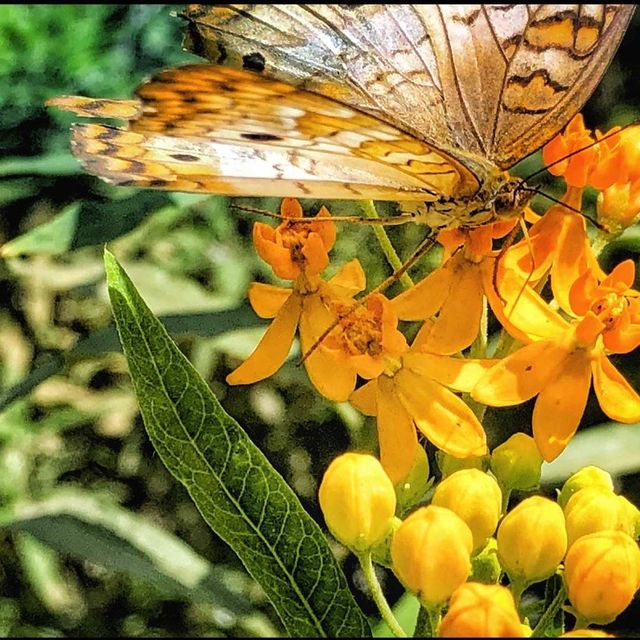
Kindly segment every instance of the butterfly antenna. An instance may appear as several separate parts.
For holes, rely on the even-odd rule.
[[[624,125],[620,126],[620,128],[607,134],[587,145],[579,149],[575,150],[534,172],[522,180],[524,181],[528,181],[532,178],[546,171],[550,168],[565,161],[574,156],[597,145],[610,138],[619,134],[624,130],[635,125],[640,124],[640,118],[637,118],[632,121]]]
[[[537,188],[524,187],[520,188],[518,185],[517,189],[534,193],[542,196],[557,204],[561,205],[567,209],[579,214],[588,220],[599,230],[605,233],[609,231],[599,222],[582,211],[566,203],[561,200],[550,195]]]
[[[433,247],[436,241],[436,234],[432,229],[405,262],[381,283],[369,292],[354,302],[354,304],[343,313],[341,314],[324,330],[298,362],[298,365],[302,365],[307,359],[320,345],[325,339],[338,325],[343,318],[347,317],[366,302],[369,297],[375,293],[379,293],[395,282],[424,255]]]
[[[333,215],[324,217],[291,217],[265,210],[244,205],[240,205],[231,203],[231,208],[251,213],[262,215],[284,221],[298,222],[302,223],[323,222],[347,222],[357,224],[361,224],[391,226],[401,225],[415,220],[415,216],[410,213],[400,214],[393,216],[374,218],[370,218],[363,216],[337,216]]]

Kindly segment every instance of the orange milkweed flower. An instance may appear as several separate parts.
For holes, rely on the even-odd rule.
[[[291,288],[259,283],[251,283],[248,294],[250,303],[260,318],[274,318],[253,353],[237,368],[227,376],[227,382],[232,385],[253,383],[273,375],[285,361],[298,330],[303,351],[307,351],[336,319],[330,307],[339,299],[343,304],[365,288],[365,275],[359,262],[355,259],[346,264],[328,281],[322,280],[319,275],[328,262],[328,253],[335,240],[335,227],[331,222],[301,223],[286,219],[276,229],[260,222],[254,225],[254,243],[259,253],[272,267],[280,278],[294,280]],[[306,370],[312,382],[322,394],[331,399],[345,401],[355,386],[356,374],[350,369],[337,366],[329,351],[317,349],[305,361]],[[302,209],[296,199],[284,198],[281,207],[281,214],[289,218],[302,217]],[[330,213],[323,207],[316,217],[327,217]],[[332,371],[331,379],[327,380],[326,371]]]
[[[508,406],[526,401],[537,395],[533,416],[533,435],[539,450],[546,461],[554,460],[564,449],[576,431],[585,408],[592,379],[596,396],[603,411],[613,420],[625,423],[640,421],[640,397],[608,359],[608,353],[627,353],[640,345],[640,314],[639,293],[631,288],[635,274],[635,264],[629,260],[620,264],[603,281],[592,271],[587,272],[576,281],[570,291],[570,301],[574,318],[568,322],[557,313],[530,287],[523,288],[518,278],[503,274],[500,291],[503,298],[509,302],[510,310],[502,314],[501,319],[506,330],[527,345],[497,363],[479,381],[472,391],[472,397],[478,401],[493,406]]]
[[[423,341],[429,327],[426,323],[412,344],[395,358],[388,358],[383,372],[352,393],[348,400],[365,415],[376,416],[381,460],[386,472],[395,484],[404,479],[411,469],[419,446],[416,429],[442,451],[460,458],[485,455],[487,451],[486,436],[482,426],[473,412],[464,401],[451,390],[469,391],[478,379],[496,361],[463,359],[422,352]]]
[[[400,320],[426,320],[438,314],[423,342],[423,350],[433,353],[448,355],[461,351],[470,345],[479,333],[486,286],[493,287],[492,283],[483,278],[483,268],[490,262],[492,271],[495,257],[492,245],[493,239],[502,237],[511,231],[518,220],[498,221],[466,232],[459,229],[444,230],[439,233],[438,239],[445,249],[443,264],[410,289],[396,296],[391,302]]]

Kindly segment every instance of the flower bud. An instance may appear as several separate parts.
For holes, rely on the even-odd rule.
[[[424,606],[433,607],[447,601],[455,589],[465,582],[469,574],[472,545],[472,533],[462,519],[450,510],[435,506],[428,506],[420,508],[407,517],[396,532],[391,545],[391,554],[394,572],[405,587],[417,595]]]
[[[490,464],[491,469],[501,486],[507,489],[527,490],[532,489],[539,485],[543,459],[540,454],[533,438],[523,433],[515,433],[506,441],[494,449],[491,455]]]
[[[466,458],[458,458],[439,450],[436,453],[436,459],[443,479],[460,470],[473,468],[483,471],[487,470],[487,456],[474,456]]]
[[[470,582],[462,585],[452,594],[448,611],[441,621],[438,632],[438,637],[524,637],[522,627],[512,594],[506,587],[498,585],[489,585]]]
[[[562,560],[567,548],[567,537],[562,509],[555,502],[540,496],[533,496],[524,500],[505,516],[498,529],[497,537],[498,549],[498,559],[513,581],[523,582],[527,584],[544,580],[552,575]]]
[[[597,199],[597,214],[598,220],[610,233],[619,233],[636,222],[640,213],[640,180],[632,182],[615,183],[599,193]]]
[[[609,473],[595,466],[588,466],[581,469],[569,477],[564,484],[557,500],[559,505],[564,508],[573,494],[583,488],[590,486],[599,486],[613,491],[613,482]]]
[[[575,611],[582,617],[591,623],[606,624],[614,620],[630,603],[640,584],[640,551],[635,541],[628,535],[620,531],[601,531],[580,537],[571,547],[566,555],[564,576],[569,599]]]
[[[497,557],[497,542],[495,538],[489,538],[488,542],[481,551],[472,558],[472,565],[470,581],[486,584],[496,584],[499,580],[502,572],[502,568]]]
[[[465,469],[456,472],[446,478],[436,487],[432,501],[433,505],[449,509],[461,517],[469,527],[473,536],[473,551],[477,553],[486,543],[488,538],[495,532],[501,513],[502,494],[500,488],[494,478],[477,469]]]
[[[396,506],[396,498],[393,485],[379,461],[373,455],[348,452],[334,459],[325,472],[319,491],[319,501],[328,527],[335,538],[356,552],[365,551],[383,540],[391,530]]]
[[[633,511],[635,507],[624,498],[603,487],[595,486],[589,486],[578,491],[571,496],[564,509],[569,547],[581,536],[604,530],[618,530],[623,531],[629,535],[634,536],[636,524],[636,519]]]

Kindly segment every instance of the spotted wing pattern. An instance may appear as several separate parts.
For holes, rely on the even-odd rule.
[[[73,150],[88,171],[117,184],[219,194],[361,199],[430,200],[443,195],[472,194],[478,187],[478,180],[463,165],[433,147],[377,119],[335,101],[247,71],[212,65],[191,65],[165,70],[137,90],[138,100],[104,100],[72,96],[53,99],[48,103],[85,116],[119,118],[129,121],[127,130],[101,124],[79,124],[73,126]]]
[[[486,169],[486,161],[505,169],[547,142],[580,109],[597,84],[619,43],[635,7],[631,5],[402,5],[255,5],[189,5],[182,15],[187,19],[186,47],[214,62],[252,70],[328,97],[367,112],[461,159],[477,174]]]

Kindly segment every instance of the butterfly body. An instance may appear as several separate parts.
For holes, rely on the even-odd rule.
[[[634,8],[630,5],[189,5],[182,15],[187,21],[186,46],[214,63],[166,69],[137,89],[137,100],[94,100],[75,96],[54,99],[49,103],[91,117],[121,118],[128,123],[126,129],[99,124],[74,125],[72,148],[87,170],[115,184],[226,195],[391,200],[414,212],[413,220],[433,227],[474,226],[519,214],[529,195],[504,171],[549,140],[578,111],[599,80],[620,41]]]

